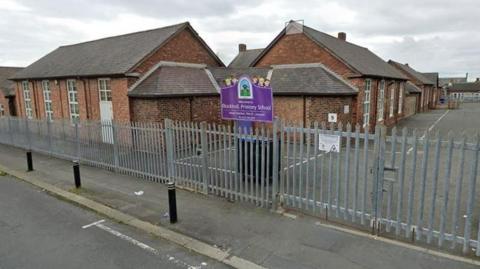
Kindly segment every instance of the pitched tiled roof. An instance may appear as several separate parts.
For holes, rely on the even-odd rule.
[[[11,78],[16,73],[23,69],[24,68],[16,67],[0,67],[0,90],[3,92],[4,96],[11,96],[15,95],[14,86],[14,82],[8,79]]]
[[[439,73],[435,72],[430,72],[428,73],[422,73],[426,78],[433,82],[435,87],[438,87],[439,77]]]
[[[434,83],[421,73],[412,68],[407,64],[402,64],[398,62],[391,60],[389,60],[389,64],[402,71],[412,78],[422,83],[423,84],[430,85],[434,85]]]
[[[238,77],[242,75],[259,76],[267,78],[271,75],[271,83],[274,95],[331,95],[335,96],[346,95],[356,95],[358,91],[352,86],[322,65],[318,64],[284,65],[267,68],[209,68],[205,66],[197,65],[190,65],[174,63],[160,63],[158,67],[152,71],[130,88],[129,96],[151,98],[157,97],[182,96],[216,95],[225,78],[232,75]]]
[[[157,68],[153,69],[151,73],[147,74],[144,78],[131,87],[128,95],[134,97],[141,97],[150,98],[155,97],[178,96],[218,95],[213,77],[210,77],[205,65],[166,63],[160,63]]]
[[[188,22],[174,25],[161,28],[106,38],[67,46],[62,46],[35,62],[16,75],[14,79],[49,78],[75,76],[121,75],[128,73],[147,56],[164,44],[177,33],[186,28],[190,29],[194,34],[198,36]],[[212,55],[221,63],[214,53],[210,51]],[[208,50],[210,49],[205,45]]]
[[[228,66],[228,67],[235,68],[245,68],[250,67],[253,62],[263,50],[264,49],[251,49],[244,51],[240,51],[239,53],[232,61]]]
[[[366,48],[354,44],[337,38],[309,27],[300,25],[303,29],[303,33],[319,45],[332,53],[332,54],[361,75],[399,79],[407,79],[406,77],[394,68],[389,65],[381,58]],[[253,62],[252,65],[256,64],[282,36],[286,34],[286,27]]]
[[[421,89],[417,86],[411,82],[409,81],[407,81],[405,85],[405,88],[407,92],[411,94],[416,93],[421,93]]]
[[[480,92],[480,82],[469,82],[465,83],[455,83],[450,86],[447,87],[447,90],[451,92]]]
[[[358,90],[349,84],[337,75],[322,65],[318,64],[300,64],[296,65],[286,65],[274,66],[271,78],[271,83],[274,94],[281,95],[281,94],[292,95],[320,95],[325,96],[354,95],[358,94]]]
[[[304,25],[304,32],[318,43],[333,53],[347,64],[363,75],[366,76],[377,76],[391,78],[405,79],[405,76],[390,66],[381,58],[366,48],[354,44],[337,38]]]

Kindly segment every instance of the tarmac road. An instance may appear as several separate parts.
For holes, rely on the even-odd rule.
[[[34,187],[8,176],[0,176],[0,268],[104,268],[227,268],[226,266],[167,242],[123,225],[106,220],[96,225],[85,226],[98,221],[103,218],[91,212],[59,200]]]

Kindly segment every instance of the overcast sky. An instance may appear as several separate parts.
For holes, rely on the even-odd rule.
[[[249,49],[265,47],[282,29],[289,19],[302,19],[306,25],[333,35],[340,31],[346,32],[349,41],[368,48],[386,60],[391,59],[408,64],[420,71],[438,71],[444,76],[459,76],[469,72],[470,81],[480,76],[480,2],[476,0],[340,0],[297,1],[285,0],[178,0],[174,1],[128,0],[64,0],[60,1],[46,0],[0,0],[0,66],[26,66],[60,46],[120,34],[160,27],[188,20],[197,31],[227,65],[238,51],[238,43],[246,43]]]

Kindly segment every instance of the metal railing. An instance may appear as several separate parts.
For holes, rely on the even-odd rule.
[[[47,121],[2,117],[0,121],[0,143],[21,147],[63,158],[79,160],[88,164],[160,182],[174,181],[181,187],[202,193],[218,195],[234,201],[248,202],[263,207],[274,209],[283,207],[369,229],[374,233],[412,240],[419,240],[445,248],[461,248],[465,254],[473,251],[479,257],[480,217],[480,187],[477,183],[480,142],[479,135],[469,139],[464,135],[455,137],[451,131],[446,137],[439,133],[419,133],[415,130],[398,130],[394,128],[387,133],[386,128],[378,127],[372,132],[356,126],[315,124],[307,128],[277,121],[272,125],[261,125],[251,128],[202,123],[178,122],[167,120],[163,123],[138,123],[120,124],[108,122],[81,122],[73,124],[67,121]],[[339,147],[329,152],[320,149],[327,136],[339,139]]]

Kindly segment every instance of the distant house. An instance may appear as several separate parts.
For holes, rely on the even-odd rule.
[[[342,78],[321,64],[282,65],[265,68],[235,68],[211,67],[204,65],[161,62],[140,80],[131,87],[128,94],[131,99],[132,109],[134,117],[132,121],[161,121],[166,118],[184,121],[196,121],[221,122],[219,91],[225,79],[231,75],[238,77],[242,75],[260,76],[271,80],[274,98],[274,114],[282,120],[308,126],[315,121],[322,122],[327,122],[328,113],[337,113],[339,121],[346,123],[351,120],[351,109],[358,90]]]
[[[427,73],[422,73],[425,77],[434,83],[433,88],[434,89],[432,99],[432,107],[434,107],[438,104],[440,99],[443,95],[443,92],[439,86],[439,73],[437,72],[425,72]]]
[[[464,77],[440,77],[439,80],[439,87],[441,88],[445,88],[450,85],[457,83],[467,83],[468,75],[468,74]]]
[[[316,30],[294,21],[290,21],[286,26],[276,37],[256,58],[251,65],[257,67],[267,67],[276,65],[293,64],[320,63],[340,76],[354,86],[360,90],[355,100],[352,109],[352,122],[372,128],[378,123],[384,123],[388,125],[392,125],[403,117],[404,107],[404,83],[408,78],[388,64],[378,56],[366,48],[347,42],[345,33],[339,33],[338,38]]]
[[[16,73],[23,69],[19,67],[0,67],[0,116],[5,116],[9,115],[14,116],[17,114],[15,103],[16,103],[15,98],[15,85],[13,81],[9,80],[9,78],[13,77]]]
[[[247,50],[247,48],[246,44],[239,44],[239,51],[237,55],[228,66],[230,68],[246,68],[251,66],[253,62],[263,50],[262,48],[258,49],[251,49]]]
[[[15,82],[19,115],[28,118],[44,119],[97,120],[126,122],[132,119],[132,111],[127,94],[129,88],[160,61],[169,61],[195,63],[221,67],[225,66],[187,21],[183,23],[156,29],[106,38],[77,44],[60,47],[40,59],[16,74],[12,78]]]
[[[470,101],[480,101],[480,80],[478,77],[475,82],[456,83],[450,84],[452,85],[447,86],[447,91],[450,98],[467,102]]]
[[[389,64],[396,68],[406,76],[408,77],[410,81],[422,90],[421,98],[420,103],[420,108],[419,106],[420,111],[425,111],[430,108],[434,108],[436,104],[436,101],[433,101],[438,97],[438,93],[436,93],[435,82],[431,80],[421,73],[410,67],[408,63],[406,64],[402,64],[398,62],[392,61],[394,60],[389,60]]]

